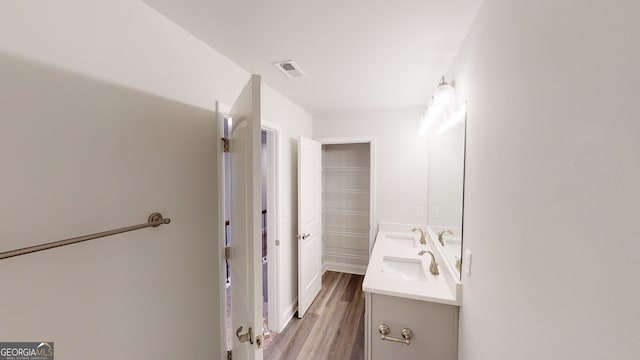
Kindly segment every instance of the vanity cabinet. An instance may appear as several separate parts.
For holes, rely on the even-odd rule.
[[[367,325],[366,340],[368,360],[377,360],[400,359],[407,360],[417,359],[424,360],[457,360],[458,318],[458,306],[371,293],[366,293],[367,308],[366,321]],[[387,324],[390,329],[388,336],[401,338],[401,329],[406,328],[412,329],[413,335],[410,345],[382,339],[378,328],[380,324]]]

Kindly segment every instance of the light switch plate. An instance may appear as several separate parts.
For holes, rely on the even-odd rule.
[[[417,206],[419,207],[416,207],[416,218],[424,218],[425,216],[425,208],[421,206]]]
[[[465,248],[465,253],[463,263],[466,274],[470,276],[471,268],[472,253],[471,252],[468,248]]]

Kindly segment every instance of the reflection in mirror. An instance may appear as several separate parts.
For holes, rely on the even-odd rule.
[[[466,114],[465,110],[464,120],[458,125],[449,127],[444,131],[428,133],[429,148],[428,191],[428,213],[427,224],[436,236],[436,245],[442,246],[448,260],[460,276],[462,245],[463,186],[464,178],[465,140]]]

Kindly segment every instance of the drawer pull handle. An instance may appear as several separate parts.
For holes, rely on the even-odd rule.
[[[381,340],[404,343],[409,346],[414,335],[412,330],[408,328],[402,328],[401,333],[402,338],[392,337],[394,336],[389,336],[390,331],[390,327],[386,324],[381,324],[378,326],[378,330],[381,335]]]

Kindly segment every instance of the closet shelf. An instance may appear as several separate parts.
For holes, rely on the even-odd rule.
[[[348,230],[337,228],[325,227],[323,234],[330,236],[348,237],[365,238],[369,238],[369,230],[358,230],[352,229]]]
[[[369,210],[367,209],[344,208],[326,208],[322,210],[325,214],[340,215],[353,215],[368,216],[369,214]]]
[[[324,189],[323,192],[326,193],[343,193],[348,194],[346,193],[353,194],[367,194],[369,193],[369,189],[365,188],[360,188],[362,189]]]
[[[345,166],[343,167],[325,167],[324,166],[323,171],[330,172],[366,172],[370,171],[370,167],[351,167]]]

